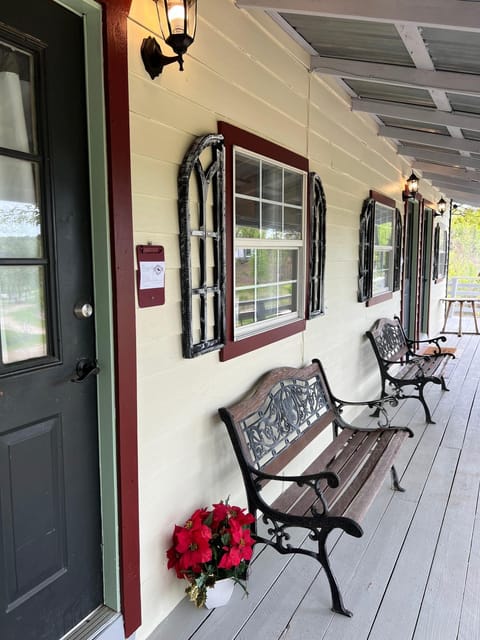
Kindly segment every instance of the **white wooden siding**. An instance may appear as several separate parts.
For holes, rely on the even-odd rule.
[[[153,1],[133,0],[129,23],[129,74],[134,244],[150,242],[164,245],[166,260],[165,306],[137,310],[137,336],[138,362],[138,417],[142,603],[143,624],[136,639],[145,639],[181,598],[184,586],[166,568],[165,553],[174,523],[181,523],[194,509],[231,496],[231,501],[245,505],[242,485],[226,433],[216,414],[217,407],[233,402],[265,371],[280,364],[297,366],[318,356],[324,363],[335,392],[342,397],[354,399],[378,394],[379,380],[373,357],[362,335],[377,317],[399,313],[400,296],[370,309],[357,302],[357,272],[359,220],[362,203],[372,188],[394,198],[402,211],[401,190],[411,168],[396,155],[391,144],[377,136],[374,123],[364,114],[350,112],[350,97],[331,80],[308,73],[309,56],[264,14],[236,9],[233,0],[209,0],[199,3],[197,39],[185,56],[185,71],[180,73],[176,64],[166,67],[160,77],[152,81],[141,64],[140,49],[142,39],[153,33],[160,42]],[[177,198],[177,169],[195,136],[217,131],[217,120],[230,122],[309,158],[310,168],[321,176],[327,200],[326,315],[308,322],[306,332],[221,364],[217,352],[186,361],[181,354],[180,257],[178,243]],[[422,182],[422,193],[435,202],[435,195]],[[441,312],[440,303],[432,304],[432,316]],[[432,331],[441,327],[441,319],[433,319]],[[161,42],[164,53],[170,55],[169,48]]]

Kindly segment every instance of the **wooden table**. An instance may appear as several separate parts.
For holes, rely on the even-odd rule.
[[[474,298],[442,298],[441,300],[446,303],[445,310],[445,315],[444,324],[442,330],[444,334],[446,326],[452,307],[455,303],[459,303],[459,324],[457,333],[460,338],[462,335],[462,327],[463,305],[466,303],[471,305],[473,317],[474,320],[476,333],[478,334],[479,332],[476,314],[475,303],[480,299]]]

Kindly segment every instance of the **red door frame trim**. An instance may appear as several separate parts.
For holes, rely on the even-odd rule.
[[[127,43],[127,20],[132,0],[97,0],[103,6],[103,44],[104,58],[109,196],[112,255],[112,273],[116,391],[116,414],[120,540],[120,576],[121,602],[126,638],[141,625],[138,480],[137,415],[135,303],[130,151],[128,76]]]

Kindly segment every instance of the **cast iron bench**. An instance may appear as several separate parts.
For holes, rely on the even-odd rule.
[[[344,606],[339,588],[330,566],[326,548],[327,535],[336,528],[356,537],[362,537],[363,531],[360,524],[390,469],[394,488],[403,491],[392,463],[405,438],[414,434],[407,428],[390,426],[384,403],[398,404],[394,397],[364,403],[340,401],[333,396],[319,360],[314,360],[311,365],[300,368],[277,368],[265,374],[248,397],[227,408],[220,408],[219,413],[227,428],[242,472],[250,512],[256,517],[259,511],[267,528],[266,537],[259,535],[256,524],[252,526],[252,535],[256,541],[273,547],[282,554],[299,553],[316,558],[325,570],[331,590],[332,610],[348,616],[352,615]],[[298,456],[330,424],[333,429],[333,439],[301,475],[282,475],[284,468]],[[379,409],[382,417],[373,428],[354,427],[343,420],[342,409],[345,405],[363,405]],[[310,539],[318,543],[318,552],[291,543],[290,530],[295,527],[306,530]],[[262,494],[262,490],[269,481],[280,482],[281,494],[271,503]]]
[[[440,342],[446,341],[446,336],[441,336],[427,340],[415,341],[408,339],[398,317],[393,319],[383,318],[377,320],[371,330],[366,332],[371,343],[380,368],[382,391],[382,397],[386,396],[386,384],[393,386],[396,391],[396,396],[400,398],[417,398],[424,407],[426,423],[434,423],[424,396],[424,387],[428,383],[440,384],[442,389],[447,391],[443,371],[450,358],[454,358],[454,354],[441,350]],[[421,345],[434,345],[433,352],[427,355],[418,354],[414,350]],[[407,386],[412,386],[418,391],[418,395],[405,395],[402,388]]]

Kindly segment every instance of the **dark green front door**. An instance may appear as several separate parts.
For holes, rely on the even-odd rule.
[[[87,140],[85,101],[83,19],[51,0],[2,0],[0,7],[0,639],[5,640],[57,640],[102,602],[101,539],[99,498],[98,437],[94,329]]]

